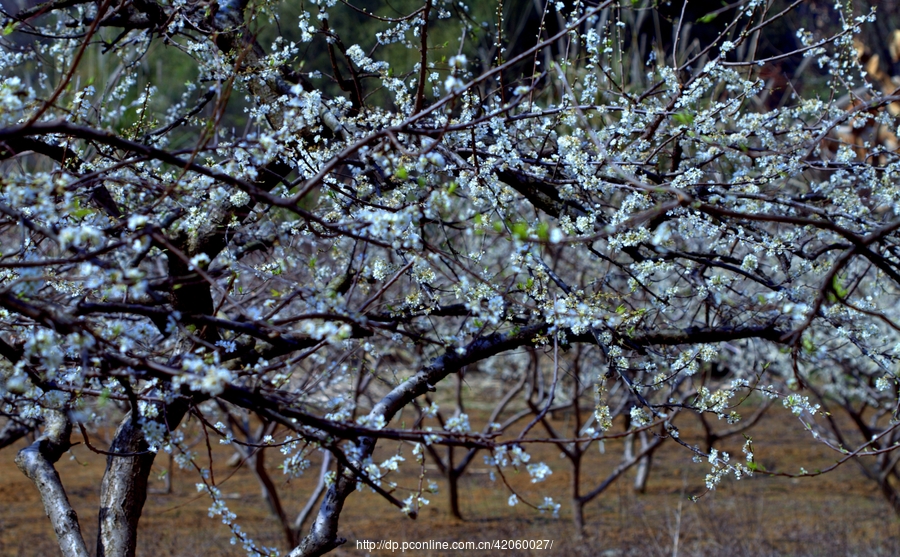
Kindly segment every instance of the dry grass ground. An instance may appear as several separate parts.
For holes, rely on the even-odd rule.
[[[361,557],[369,552],[357,548],[356,540],[451,541],[510,539],[553,539],[552,551],[485,551],[480,554],[644,556],[699,555],[720,556],[811,555],[900,555],[900,524],[873,484],[864,479],[852,462],[825,476],[804,480],[755,476],[738,482],[731,479],[695,504],[687,496],[702,493],[707,464],[694,464],[685,450],[670,443],[658,451],[646,494],[633,493],[629,474],[587,507],[588,532],[582,537],[575,536],[567,501],[571,482],[558,450],[549,445],[531,449],[534,459],[548,461],[556,471],[544,483],[531,485],[525,472],[510,479],[524,497],[539,502],[548,494],[563,504],[559,518],[506,504],[509,493],[498,483],[492,483],[480,456],[462,480],[461,505],[465,521],[454,520],[448,513],[446,484],[431,466],[428,471],[442,489],[414,522],[369,491],[351,496],[341,521],[341,532],[349,542],[333,554]],[[138,556],[241,556],[240,549],[229,544],[230,532],[219,520],[207,517],[209,500],[194,489],[195,477],[190,471],[175,470],[172,494],[150,494],[142,517]],[[36,488],[17,470],[12,460],[20,445],[0,452],[0,556],[58,555],[55,536],[42,510]],[[753,431],[756,456],[767,468],[792,471],[821,468],[834,461],[836,455],[813,443],[787,411],[776,407]],[[215,446],[214,476],[242,525],[259,543],[284,548],[280,530],[263,503],[256,479],[246,467],[228,468],[229,448]],[[60,461],[58,468],[88,540],[96,535],[98,488],[105,460],[80,445],[71,450],[76,459]],[[301,480],[287,483],[276,468],[279,454],[275,450],[268,460],[289,512],[298,512],[318,475],[315,467]],[[603,456],[593,447],[585,468],[587,490],[618,462],[620,446],[609,443]],[[684,438],[698,443],[695,419],[683,415],[681,425]],[[419,471],[410,468],[396,479],[403,486],[415,486]],[[737,457],[742,439],[733,439],[722,447]],[[423,556],[457,554],[462,552],[416,551],[406,553]],[[406,448],[407,465],[412,461]]]

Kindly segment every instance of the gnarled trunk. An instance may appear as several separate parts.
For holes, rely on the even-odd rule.
[[[46,430],[35,442],[19,451],[15,460],[18,467],[28,478],[32,480],[39,491],[45,512],[50,520],[58,539],[60,549],[64,557],[89,557],[80,528],[77,516],[68,499],[54,464],[70,446],[71,423],[63,411],[53,410],[45,412]]]

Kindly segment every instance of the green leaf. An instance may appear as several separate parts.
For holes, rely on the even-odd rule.
[[[836,274],[832,280],[832,288],[835,294],[840,298],[846,298],[849,292],[843,285],[841,280]]]
[[[694,122],[694,116],[689,112],[685,111],[681,111],[673,115],[673,119],[674,119],[676,123],[686,126],[691,126]]]
[[[697,19],[698,24],[699,23],[708,23],[712,22],[716,18],[718,14],[714,12],[711,12]]]
[[[456,190],[458,187],[458,183],[454,181],[452,181],[448,186],[448,192],[447,190],[448,195],[452,195]]]
[[[816,350],[815,344],[811,341],[809,337],[805,336],[802,339],[802,347],[804,352],[810,354],[814,353]]]
[[[5,36],[9,35],[14,31],[17,26],[18,22],[11,21],[4,27],[3,31],[3,35]]]
[[[549,224],[542,222],[538,225],[537,232],[537,236],[543,241],[548,241],[549,237]]]
[[[511,230],[514,236],[521,240],[526,240],[528,236],[528,226],[525,222],[521,221],[512,225]]]
[[[396,170],[394,174],[398,179],[405,180],[408,176],[408,172],[406,168],[402,166],[401,166],[396,169]]]

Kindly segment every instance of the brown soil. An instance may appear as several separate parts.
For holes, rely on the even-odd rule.
[[[341,533],[349,541],[333,555],[389,555],[390,551],[367,551],[357,544],[358,540],[431,541],[553,540],[552,550],[475,551],[482,555],[713,555],[900,555],[900,523],[871,481],[865,479],[852,462],[831,473],[808,480],[757,476],[736,482],[732,477],[694,504],[688,496],[703,494],[708,464],[695,464],[686,450],[670,442],[658,451],[646,494],[636,494],[631,488],[633,472],[618,481],[586,507],[587,534],[576,537],[567,500],[571,481],[557,447],[543,446],[530,448],[534,461],[545,460],[555,471],[544,483],[531,484],[525,471],[508,478],[526,499],[539,503],[548,494],[562,505],[559,518],[506,504],[509,493],[499,481],[493,483],[480,455],[461,481],[461,505],[465,521],[454,520],[448,511],[446,483],[432,465],[426,472],[441,488],[414,522],[369,490],[351,495],[341,520]],[[208,518],[209,498],[195,490],[196,472],[175,469],[172,494],[150,493],[141,521],[138,556],[242,556],[240,547],[229,544],[231,533],[218,518]],[[19,556],[58,555],[55,536],[43,512],[37,490],[17,469],[12,459],[24,442],[0,452],[0,555]],[[793,472],[825,468],[839,455],[815,443],[788,411],[775,407],[752,433],[757,458],[767,469]],[[214,475],[243,528],[260,544],[285,549],[279,526],[269,513],[254,476],[246,467],[228,468],[229,448],[213,445]],[[78,444],[57,466],[88,540],[95,540],[99,483],[106,459]],[[272,449],[268,461],[289,513],[299,512],[319,474],[315,464],[302,479],[288,482],[277,468],[280,454]],[[609,442],[604,456],[593,446],[583,472],[585,492],[601,481],[620,460],[621,445]],[[681,417],[682,437],[692,443],[700,443],[695,418]],[[415,487],[419,470],[409,466],[395,478],[401,486]],[[720,449],[728,450],[734,458],[742,458],[740,438],[727,440]],[[468,553],[457,551],[417,550],[406,553],[426,556]],[[162,472],[168,460],[161,456],[156,471]],[[408,448],[403,449],[408,465],[413,461]],[[162,488],[162,481],[154,479],[153,488]],[[206,454],[201,443],[194,451]]]

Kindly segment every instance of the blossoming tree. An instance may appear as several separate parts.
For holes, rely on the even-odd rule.
[[[834,32],[797,30],[794,50],[762,55],[758,39],[802,4],[744,0],[690,22],[682,11],[671,18],[670,42],[647,31],[652,2],[572,2],[547,5],[534,38],[509,47],[502,26],[481,25],[461,3],[428,0],[400,16],[332,0],[306,0],[296,22],[278,1],[51,0],[7,13],[0,64],[0,337],[3,446],[40,427],[39,440],[18,452],[15,462],[37,487],[64,556],[89,554],[54,464],[70,446],[73,426],[84,434],[112,424],[98,401],[116,399],[122,406],[102,483],[98,553],[133,556],[152,463],[161,450],[186,467],[198,464],[179,427],[189,415],[260,463],[266,447],[280,446],[285,474],[301,474],[315,453],[325,453],[320,502],[308,505],[313,527],[298,533],[270,494],[296,556],[324,554],[340,545],[340,511],[357,488],[370,489],[411,517],[426,503],[427,480],[402,496],[391,476],[402,465],[421,467],[428,454],[452,480],[480,453],[496,471],[523,466],[537,482],[553,471],[528,455],[530,443],[553,438],[578,474],[582,451],[610,437],[638,436],[618,468],[571,493],[575,514],[632,465],[646,464],[660,442],[674,442],[710,469],[706,486],[758,471],[749,439],[739,459],[680,435],[676,415],[697,412],[740,426],[747,398],[781,400],[839,460],[878,454],[882,476],[896,473],[897,404],[900,160],[873,131],[894,128],[893,94],[867,83],[855,56],[853,37],[872,16],[836,6],[829,12]],[[471,424],[461,395],[442,411],[437,401],[466,370],[496,375],[506,391],[485,424]],[[879,410],[856,445],[821,418],[811,395],[827,405],[864,403]],[[771,107],[760,69],[790,59],[818,78],[806,91],[788,88]],[[251,555],[277,552],[254,543],[237,525],[208,471],[197,465],[197,484]],[[569,406],[579,415],[575,429],[555,435],[546,416]],[[340,23],[361,18],[372,37],[341,35]],[[386,438],[401,449],[382,463],[373,459],[375,447]],[[714,21],[709,41],[699,43],[688,30]],[[561,504],[549,496],[535,508],[556,512]],[[442,48],[434,39],[438,29],[456,38]],[[264,39],[278,23],[286,37]],[[724,380],[709,371],[727,361]],[[185,86],[165,79],[188,72]]]

